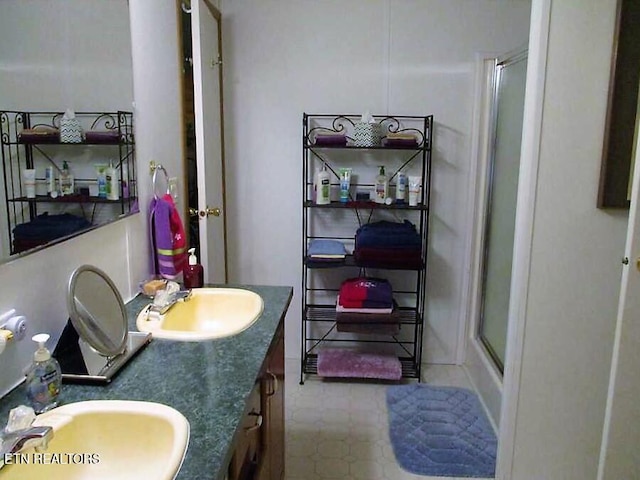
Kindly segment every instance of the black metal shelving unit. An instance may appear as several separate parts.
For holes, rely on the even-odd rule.
[[[91,136],[79,143],[61,143],[55,132],[59,128],[64,112],[48,112],[0,110],[0,140],[2,159],[3,186],[6,220],[9,234],[10,254],[20,253],[20,249],[16,247],[13,236],[13,231],[16,226],[35,219],[46,205],[78,204],[84,213],[84,205],[88,204],[94,206],[90,218],[92,224],[96,205],[102,204],[117,206],[120,215],[130,212],[137,199],[136,190],[136,170],[133,113],[128,111],[98,112],[76,112],[75,116],[87,132],[106,134],[102,136]],[[114,167],[118,170],[120,190],[118,200],[110,200],[101,197],[78,193],[55,197],[39,194],[32,198],[27,198],[23,184],[21,171],[44,165],[53,166],[55,175],[60,174],[62,166],[59,158],[64,158],[65,153],[82,147],[87,150],[87,162],[90,166],[95,162],[105,162],[107,158],[96,157],[93,153],[98,148],[104,148],[109,152],[107,157],[115,160]],[[25,130],[41,130],[55,133],[37,138],[22,135]],[[76,185],[88,184],[95,181],[95,177],[87,178],[75,177]],[[126,185],[129,193],[125,195],[124,185]]]
[[[431,157],[433,137],[433,116],[374,116],[375,121],[381,126],[383,133],[412,133],[417,139],[417,146],[374,146],[366,147],[353,145],[353,130],[361,115],[339,114],[304,114],[302,120],[303,187],[302,272],[302,317],[300,383],[304,383],[305,375],[317,375],[318,350],[324,346],[331,345],[375,352],[380,350],[397,356],[401,364],[403,378],[420,379],[424,323],[431,182]],[[383,219],[408,220],[415,224],[421,239],[421,262],[419,268],[399,268],[378,263],[361,264],[350,254],[343,261],[327,264],[310,263],[307,253],[309,242],[314,239],[335,239],[348,244],[354,242],[355,229],[364,224]],[[399,304],[394,313],[400,326],[398,335],[344,333],[337,331],[335,299],[341,280],[362,275],[394,277],[394,299]],[[358,201],[351,196],[346,203],[333,201],[327,205],[319,205],[313,202],[314,173],[324,164],[332,175],[332,189],[339,189],[339,167],[352,165],[358,172],[351,184],[352,191],[372,189],[374,185],[370,180],[375,176],[377,165],[386,165],[391,186],[400,169],[421,177],[422,188],[417,207],[406,203],[380,204],[369,201]],[[316,145],[315,136],[320,132],[346,134],[347,145]]]

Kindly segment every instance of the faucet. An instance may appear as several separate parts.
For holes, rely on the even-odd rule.
[[[149,309],[149,313],[160,315],[164,315],[166,313],[180,300],[184,301],[188,301],[191,297],[192,293],[191,289],[187,290],[181,290],[176,292],[169,295],[167,300],[164,304],[156,305],[155,303],[151,305]]]
[[[7,432],[0,434],[0,467],[6,455],[15,454],[28,447],[35,447],[38,451],[46,449],[50,440],[53,436],[53,431],[52,427],[44,426],[37,426],[11,432]]]

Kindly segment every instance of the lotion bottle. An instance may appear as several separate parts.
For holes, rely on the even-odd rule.
[[[325,205],[330,204],[331,198],[330,192],[331,192],[330,178],[330,174],[326,167],[326,164],[323,164],[323,168],[317,175],[317,182],[316,203],[319,205]]]
[[[51,355],[45,344],[49,340],[49,335],[44,333],[35,335],[31,339],[39,345],[34,355],[34,361],[27,373],[26,383],[27,397],[32,407],[37,414],[42,413],[58,406],[58,400],[62,378],[59,364]]]
[[[105,173],[106,189],[106,198],[109,200],[119,200],[119,193],[117,173],[115,168],[113,166],[112,162],[110,162],[109,167],[108,166]]]
[[[374,191],[375,195],[375,203],[384,204],[388,195],[388,180],[386,175],[384,166],[379,166],[379,174],[376,178]]]
[[[408,185],[408,181],[406,173],[400,171],[397,173],[396,188],[396,203],[405,203],[406,199],[406,192]]]
[[[185,288],[199,288],[203,287],[203,282],[204,270],[202,265],[198,263],[197,258],[195,254],[195,248],[191,248],[188,250],[189,254],[188,265],[185,269],[183,273],[183,282]]]
[[[70,169],[67,161],[65,160],[63,164],[62,170],[59,177],[60,192],[61,196],[69,195],[73,195],[74,191],[74,176],[70,173]]]

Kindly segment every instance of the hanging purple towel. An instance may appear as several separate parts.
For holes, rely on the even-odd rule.
[[[180,216],[171,196],[167,194],[160,198],[153,198],[150,205],[150,226],[151,246],[154,263],[154,273],[160,275],[165,278],[174,280],[182,272],[186,265],[186,236]]]

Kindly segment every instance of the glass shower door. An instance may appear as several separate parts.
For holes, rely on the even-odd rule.
[[[504,368],[514,235],[517,191],[520,162],[520,153],[523,118],[527,57],[527,52],[525,51],[501,60],[496,63],[493,110],[493,135],[492,150],[489,159],[486,221],[484,239],[484,253],[480,316],[478,336],[501,372]]]

